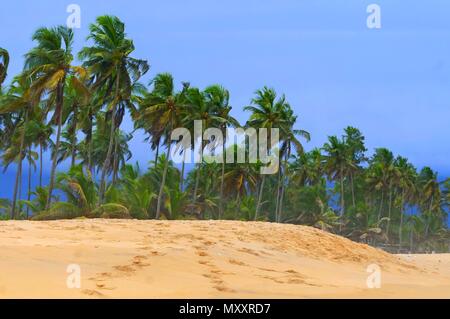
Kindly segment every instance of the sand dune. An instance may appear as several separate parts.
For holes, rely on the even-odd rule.
[[[22,297],[33,298],[118,298],[279,298],[381,298],[416,298],[425,297],[450,298],[450,254],[396,256],[310,227],[255,222],[215,221],[163,221],[99,220],[74,220],[41,222],[21,221],[0,222],[0,298]],[[368,276],[367,267],[372,264],[378,265],[381,270],[381,288],[368,289],[366,282]],[[69,264],[79,264],[81,272],[81,288],[68,288],[67,279],[69,275],[66,271]]]

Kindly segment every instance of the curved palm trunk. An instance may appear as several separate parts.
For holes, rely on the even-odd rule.
[[[32,169],[31,154],[30,155],[28,163],[29,167],[28,168],[28,185],[27,196],[27,200],[30,201],[31,197],[31,185]],[[27,220],[29,217],[29,207],[27,204],[26,214]],[[31,153],[31,146],[29,148],[29,152]]]
[[[350,176],[351,187],[352,199],[353,208],[356,209],[356,201],[354,187],[354,180],[353,173],[351,173]]]
[[[111,163],[112,152],[114,144],[116,127],[115,126],[115,119],[116,113],[117,103],[112,107],[111,121],[110,134],[108,148],[106,158],[102,168],[101,178],[100,180],[99,199],[98,206],[104,203],[104,200],[106,188],[106,179],[107,171],[110,167]],[[116,98],[119,99],[120,85],[120,72],[118,72],[116,80]]]
[[[43,148],[42,143],[40,143],[40,147],[39,151],[40,153],[39,158],[40,156],[39,178],[39,186],[42,187],[42,182],[43,166]]]
[[[12,206],[11,213],[11,219],[15,219],[17,202],[17,198],[20,180],[21,180],[22,170],[22,161],[23,155],[22,157],[25,140],[25,128],[28,122],[28,109],[26,109],[25,112],[25,118],[23,131],[21,135],[19,151],[19,155],[18,168],[16,174],[14,189]]]
[[[388,213],[388,219],[387,223],[386,234],[389,241],[389,235],[390,223],[392,207],[392,200],[393,194],[392,187],[390,187],[389,196]]]
[[[114,186],[116,182],[118,177],[118,161],[119,163],[118,154],[118,145],[117,136],[115,136],[114,147],[114,152],[113,159],[114,157],[113,164],[113,178],[112,183]]]
[[[283,204],[285,189],[286,185],[288,181],[287,170],[287,162],[289,155],[290,157],[290,152],[289,150],[285,156],[283,171],[284,176],[282,177],[283,181],[281,186],[281,190],[280,199],[278,216],[279,220],[277,221],[281,222],[281,217],[283,208]]]
[[[340,202],[341,202],[340,206],[341,206],[339,231],[342,232],[342,224],[345,212],[345,202],[344,183],[344,178],[343,169],[341,166],[340,173]]]
[[[400,214],[399,232],[399,253],[401,252],[402,246],[402,232],[403,224],[404,208],[404,204],[405,192],[403,189],[402,194],[402,196]]]
[[[275,213],[275,222],[278,222],[278,212],[280,196],[281,176],[281,171],[279,168],[278,175],[277,192],[276,202]]]
[[[382,215],[382,211],[384,199],[384,190],[382,190],[381,197],[380,205],[379,208],[378,217],[378,221],[380,221]]]
[[[78,111],[77,113],[77,105],[74,105],[74,119],[72,128],[73,132],[71,150],[71,167],[75,167],[76,155],[77,138],[76,134],[77,122]]]
[[[262,198],[264,186],[265,180],[265,173],[262,177],[261,183],[259,191],[257,204],[255,213],[255,217],[254,220],[256,221],[259,215],[259,212],[261,205]]]
[[[160,141],[158,138],[157,144],[155,156],[155,164],[154,166],[156,167],[158,163],[159,151]]]
[[[194,207],[196,203],[197,194],[199,185],[200,175],[200,165],[199,163],[197,169],[196,174],[196,178],[194,190],[192,206]]]
[[[182,166],[180,176],[180,178],[179,189],[181,193],[183,190],[184,179],[185,163],[185,152],[183,149],[183,155]]]
[[[92,175],[93,175],[93,166],[92,159],[93,147],[92,134],[93,128],[92,130],[93,122],[93,116],[90,110],[89,115],[89,130],[87,135],[86,138],[88,145],[88,168]]]
[[[162,199],[165,184],[168,168],[169,160],[171,148],[171,142],[169,139],[169,144],[168,144],[166,160],[164,164],[164,167],[162,179],[159,191],[157,203],[157,208],[155,218],[158,219],[160,218],[160,214]]]
[[[100,182],[99,197],[99,201],[98,206],[99,206],[104,203],[104,199],[106,188],[106,178],[107,172],[111,164],[112,151],[113,149],[115,137],[115,121],[116,107],[114,104],[112,111],[111,119],[110,134],[108,148],[104,164],[103,163]]]
[[[224,203],[224,183],[225,163],[225,142],[223,142],[222,149],[222,158],[221,173],[220,192],[220,198],[219,215],[219,219],[222,219],[223,213],[224,207],[223,209]]]
[[[54,188],[56,170],[57,164],[58,152],[60,145],[62,125],[62,113],[63,105],[64,79],[59,86],[57,96],[57,112],[58,124],[56,140],[55,146],[55,150],[53,156],[51,171],[49,188],[47,201],[46,206],[46,211],[50,208],[53,190]]]

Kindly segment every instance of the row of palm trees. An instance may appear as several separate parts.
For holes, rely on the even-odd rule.
[[[32,35],[36,46],[25,55],[24,70],[6,87],[1,87],[6,77],[9,59],[8,51],[0,48],[0,148],[2,164],[5,170],[13,163],[17,166],[12,200],[0,200],[0,215],[16,218],[50,219],[79,217],[188,218],[204,218],[258,220],[307,224],[375,245],[395,245],[399,249],[448,249],[449,235],[446,219],[449,200],[449,181],[439,182],[436,172],[427,167],[418,172],[406,159],[380,147],[368,158],[362,133],[354,127],[347,127],[342,137],[330,136],[323,147],[305,153],[301,140],[310,140],[309,132],[295,129],[297,118],[285,97],[266,87],[256,91],[250,105],[243,108],[250,113],[248,121],[242,125],[230,113],[229,92],[219,85],[212,85],[202,90],[183,81],[179,90],[173,78],[169,73],[157,74],[147,87],[138,81],[149,69],[149,62],[132,57],[134,42],[126,36],[124,24],[115,16],[100,16],[90,27],[89,44],[78,53],[81,65],[74,65],[72,30],[62,26],[54,28],[40,28]],[[169,137],[173,129],[184,126],[195,140],[194,122],[199,120],[204,128],[220,128],[224,134],[229,127],[280,128],[279,154],[280,168],[275,175],[259,175],[260,163],[196,163],[195,167],[177,166],[169,159],[173,150],[183,156],[191,151],[175,145]],[[126,163],[133,157],[128,145],[133,133],[125,133],[120,127],[127,111],[131,116],[136,130],[143,130],[147,137],[145,141],[156,154],[146,171]],[[52,156],[49,185],[43,185],[43,155],[49,151]],[[28,168],[28,187],[25,198],[22,194],[24,167]],[[57,173],[57,166],[64,161],[70,161],[70,171]],[[36,170],[39,176],[39,186],[32,190],[31,183]],[[225,152],[226,143],[221,143],[212,152]]]

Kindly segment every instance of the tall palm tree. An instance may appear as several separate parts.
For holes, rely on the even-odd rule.
[[[424,216],[431,215],[435,215],[440,213],[440,204],[441,192],[440,185],[438,181],[437,172],[433,171],[430,167],[424,167],[420,172],[418,176],[417,182],[420,196],[419,201],[419,206],[421,207],[421,211]],[[424,219],[425,225],[424,233],[424,237],[427,238],[428,236],[430,224],[427,219]]]
[[[147,72],[149,68],[147,61],[135,59],[130,56],[135,48],[132,40],[127,38],[125,32],[125,27],[122,21],[118,17],[105,15],[97,18],[95,23],[90,25],[90,35],[87,37],[95,43],[90,47],[84,47],[79,54],[80,59],[84,60],[83,66],[87,68],[91,76],[90,81],[93,90],[101,89],[105,95],[103,101],[107,106],[111,121],[108,150],[102,168],[99,193],[99,204],[103,203],[106,187],[106,177],[108,169],[111,164],[115,133],[119,126],[123,116],[125,108],[134,108],[131,99],[133,83],[137,82],[141,76]]]
[[[289,176],[288,167],[287,163],[291,156],[292,149],[295,148],[298,154],[302,154],[304,150],[303,146],[297,137],[297,136],[302,137],[307,141],[311,140],[310,139],[310,133],[304,130],[294,129],[297,118],[293,113],[293,111],[287,101],[284,106],[283,114],[284,120],[281,126],[281,132],[280,136],[281,142],[281,146],[280,151],[281,155],[280,159],[284,154],[283,169],[283,177],[281,181],[281,191],[280,189],[279,199],[277,199],[277,209],[276,211],[277,221],[281,223],[281,216],[283,208],[283,202],[286,185],[288,184],[289,180],[288,181]]]
[[[25,155],[25,145],[26,129],[32,105],[32,100],[30,96],[30,81],[26,77],[20,76],[15,78],[7,94],[0,99],[0,114],[10,113],[17,113],[17,119],[15,122],[14,129],[10,131],[10,137],[6,151],[2,156],[3,163],[6,163],[5,170],[6,170],[10,162],[17,160],[17,168],[13,194],[13,199],[11,209],[11,219],[16,218],[16,211],[17,197],[22,174],[22,162]]]
[[[24,74],[32,79],[32,83],[30,88],[34,101],[39,101],[43,95],[50,95],[49,101],[55,105],[55,109],[52,120],[57,126],[55,149],[58,150],[60,145],[63,120],[64,92],[67,79],[72,76],[72,82],[79,87],[83,86],[83,79],[86,74],[83,68],[72,65],[73,59],[72,51],[73,41],[73,30],[65,26],[60,26],[53,28],[39,28],[33,35],[32,40],[38,42],[36,46],[26,54],[25,69]],[[46,209],[50,208],[54,186],[57,163],[57,152],[53,153],[48,198]]]
[[[376,148],[374,154],[369,162],[368,181],[369,185],[376,191],[380,191],[381,193],[378,214],[379,221],[383,216],[384,201],[386,193],[389,193],[388,211],[391,212],[392,206],[392,196],[394,177],[394,157],[391,151],[385,148]]]
[[[164,169],[158,195],[155,219],[159,219],[161,214],[161,208],[165,184],[171,151],[171,147],[172,143],[170,135],[173,129],[181,125],[182,115],[183,109],[185,105],[184,93],[175,91],[173,77],[167,73],[162,73],[155,76],[151,83],[153,90],[141,100],[141,109],[143,109],[142,118],[150,123],[150,127],[164,138],[167,149],[167,154],[165,158]]]
[[[350,185],[352,200],[353,209],[356,209],[356,200],[354,182],[356,176],[362,171],[361,164],[366,161],[365,153],[367,150],[364,143],[365,138],[362,134],[359,129],[349,126],[344,129],[344,140],[347,145],[348,156],[347,169],[347,173],[349,177],[350,181]]]
[[[249,111],[251,114],[249,119],[246,124],[246,127],[252,127],[256,129],[263,128],[268,129],[268,140],[271,141],[271,128],[279,128],[283,125],[285,120],[283,111],[285,111],[286,103],[284,96],[278,99],[275,90],[271,88],[265,87],[264,88],[256,91],[255,96],[252,100],[252,104],[244,107],[244,111]],[[257,219],[261,207],[264,185],[266,176],[263,174],[259,187],[258,201],[257,201],[255,217]]]
[[[345,213],[345,197],[344,180],[346,176],[346,168],[348,161],[348,152],[346,147],[346,143],[342,141],[335,136],[328,136],[328,142],[324,144],[323,149],[325,153],[324,157],[325,159],[325,171],[330,179],[339,182],[340,186],[340,209],[341,223]]]
[[[224,186],[225,164],[226,131],[230,126],[235,128],[240,126],[239,122],[230,114],[232,108],[229,104],[230,95],[228,90],[219,85],[213,85],[206,88],[204,92],[205,92],[206,103],[215,116],[214,122],[221,129],[223,137],[222,146],[221,150],[223,158],[221,166],[220,192],[219,197],[220,202],[219,205],[219,219],[223,216],[224,194]]]
[[[398,156],[395,160],[395,168],[398,178],[398,184],[397,184],[401,194],[400,205],[400,209],[399,236],[399,251],[401,251],[402,245],[402,236],[404,219],[405,211],[405,205],[408,201],[412,201],[414,196],[416,192],[416,186],[415,182],[417,178],[417,173],[415,168],[405,157]]]

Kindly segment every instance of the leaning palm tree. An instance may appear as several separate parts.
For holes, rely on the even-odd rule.
[[[108,150],[102,166],[99,194],[99,204],[103,203],[106,187],[106,175],[112,161],[112,156],[115,140],[115,132],[119,127],[123,117],[125,108],[135,108],[131,100],[133,83],[137,82],[140,77],[148,71],[149,67],[147,61],[135,59],[130,56],[135,48],[132,40],[127,38],[125,32],[125,27],[122,21],[118,17],[105,15],[97,18],[95,23],[90,25],[90,35],[87,37],[95,43],[90,47],[84,47],[79,54],[80,59],[84,60],[83,64],[89,71],[92,90],[96,90],[100,89],[104,94],[104,98],[103,102],[107,105],[107,110],[110,114],[110,129]]]
[[[9,139],[6,150],[2,156],[2,160],[5,164],[6,162],[5,169],[7,169],[8,165],[14,161],[17,161],[17,168],[11,210],[11,219],[15,219],[17,198],[22,172],[22,163],[25,153],[25,147],[26,129],[32,106],[32,100],[30,96],[30,81],[26,77],[20,76],[15,78],[7,94],[0,99],[0,114],[17,114],[16,119],[14,122],[14,129],[9,131]]]
[[[249,119],[246,124],[246,127],[252,127],[256,129],[263,128],[268,129],[268,140],[271,141],[271,128],[280,128],[285,120],[283,112],[285,107],[285,101],[284,97],[277,100],[277,95],[274,89],[264,87],[264,88],[255,92],[256,96],[252,100],[252,105],[244,107],[244,111],[249,111],[251,114]],[[258,218],[259,211],[261,207],[263,193],[265,180],[266,175],[263,175],[259,185],[259,193],[256,208],[255,219]]]
[[[281,146],[280,150],[282,156],[284,153],[283,172],[283,180],[278,181],[281,183],[281,187],[279,195],[279,199],[277,199],[277,204],[276,213],[277,221],[280,223],[283,206],[283,202],[284,194],[289,175],[288,172],[288,167],[287,163],[291,155],[292,148],[296,148],[297,154],[300,154],[304,152],[303,146],[297,137],[297,136],[302,137],[308,142],[310,139],[310,133],[304,130],[294,129],[293,127],[296,122],[297,118],[293,113],[293,111],[287,101],[284,106],[283,115],[284,119],[281,128]]]
[[[83,86],[83,79],[86,74],[83,68],[72,65],[73,57],[72,53],[73,37],[73,30],[62,25],[54,28],[39,28],[34,34],[32,38],[38,45],[28,52],[26,56],[24,75],[30,77],[32,81],[30,89],[33,101],[38,101],[45,95],[49,96],[48,102],[54,104],[55,108],[52,121],[57,127],[55,149],[58,150],[60,145],[63,122],[63,116],[64,96],[66,81],[71,75],[75,86]],[[48,194],[47,209],[49,209],[51,203],[55,180],[57,163],[57,152],[53,153],[49,189]]]

